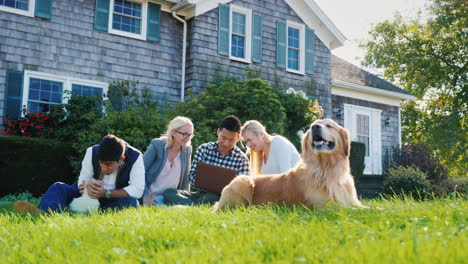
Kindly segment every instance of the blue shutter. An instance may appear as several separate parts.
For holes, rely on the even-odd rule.
[[[229,41],[230,35],[229,37],[230,29],[230,9],[229,5],[223,4],[219,4],[218,23],[218,53],[221,55],[229,56]]]
[[[262,61],[262,18],[261,14],[253,13],[252,20],[252,61],[254,62],[261,63]]]
[[[160,29],[161,9],[161,5],[149,2],[148,5],[148,12],[147,33],[147,40],[160,42]]]
[[[286,24],[285,22],[281,20],[277,20],[277,38],[276,57],[277,67],[282,68],[286,68]]]
[[[305,72],[308,74],[313,74],[314,72],[314,57],[315,41],[315,37],[314,30],[307,27],[306,26],[305,33],[305,47]]]
[[[35,16],[38,17],[46,19],[51,19],[52,1],[53,0],[36,0],[35,5]]]
[[[96,0],[95,14],[94,23],[94,29],[108,32],[109,13],[110,7],[110,0]]]
[[[6,78],[6,93],[5,97],[6,99],[6,105],[4,115],[12,118],[16,118],[20,117],[22,109],[22,105],[23,72],[12,70],[8,70]]]

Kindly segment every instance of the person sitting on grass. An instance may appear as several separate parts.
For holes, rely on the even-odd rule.
[[[249,160],[245,155],[236,145],[240,139],[240,134],[241,122],[237,117],[230,115],[222,120],[217,131],[218,141],[203,144],[198,147],[188,177],[192,185],[195,183],[197,163],[202,162],[227,168],[236,170],[238,175],[249,175]],[[212,204],[220,199],[220,194],[203,190],[198,190],[193,187],[195,191],[168,189],[162,194],[167,205],[189,205]]]
[[[19,213],[24,213],[37,214],[63,211],[70,204],[73,199],[81,196],[84,190],[84,183],[93,178],[100,181],[94,181],[94,183],[88,185],[88,193],[91,198],[95,199],[99,199],[100,209],[121,209],[129,207],[137,207],[139,204],[137,200],[141,197],[145,186],[145,171],[143,159],[141,152],[128,144],[123,140],[113,135],[108,135],[103,137],[99,144],[88,148],[84,157],[80,174],[78,181],[79,185],[70,185],[59,182],[54,183],[46,192],[40,202],[38,207],[28,202],[22,201],[16,201],[14,204],[14,210]]]
[[[158,206],[164,203],[162,194],[165,190],[173,188],[174,189],[189,190],[189,185],[188,174],[190,170],[192,149],[191,140],[194,136],[193,131],[193,123],[189,118],[178,116],[169,122],[166,132],[163,136],[152,140],[146,151],[144,152],[143,157],[146,173],[146,181],[142,204],[147,205],[154,205]]]
[[[278,135],[271,135],[266,132],[266,128],[259,122],[255,120],[250,120],[245,123],[241,129],[241,135],[242,139],[248,148],[250,155],[250,170],[252,175],[269,174],[281,174],[296,166],[300,160],[300,155],[293,144],[289,140],[282,136]]]

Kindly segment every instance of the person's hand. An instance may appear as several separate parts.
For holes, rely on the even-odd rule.
[[[84,190],[84,181],[82,181],[79,185],[79,189],[81,196],[83,194]]]
[[[95,182],[88,184],[88,193],[91,198],[96,199],[100,198],[105,196],[106,192],[106,191],[104,188],[102,183],[98,182]]]
[[[158,202],[153,196],[149,195],[145,195],[143,198],[144,202],[144,205],[152,205],[157,203]]]

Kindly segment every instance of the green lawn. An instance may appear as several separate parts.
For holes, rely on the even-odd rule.
[[[11,212],[11,202],[0,203],[0,263],[7,263],[468,263],[467,213],[468,203],[467,199],[435,200],[423,202],[396,200],[363,200],[372,209],[327,209],[312,211],[302,208],[269,207],[263,208],[256,207],[244,208],[215,214],[207,207],[195,207],[179,208],[175,207],[130,209],[125,211],[86,215],[59,214],[36,217],[23,217]]]

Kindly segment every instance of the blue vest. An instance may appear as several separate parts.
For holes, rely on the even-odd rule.
[[[121,189],[129,185],[130,174],[131,168],[132,170],[133,165],[141,153],[139,150],[131,146],[126,143],[125,156],[124,164],[119,170],[117,175],[115,185],[116,183],[116,189]],[[97,158],[97,152],[99,148],[99,144],[92,147],[92,161],[94,173],[93,178],[95,179],[99,179],[100,172],[100,168],[99,161]]]

